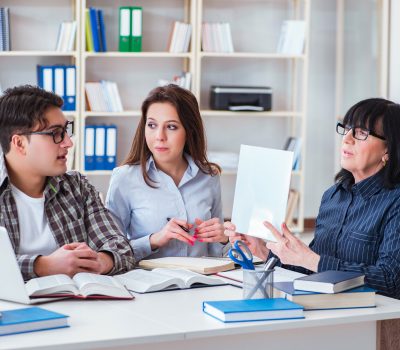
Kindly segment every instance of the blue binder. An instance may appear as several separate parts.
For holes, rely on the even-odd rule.
[[[76,66],[74,65],[70,65],[68,66],[64,66],[65,72],[65,79],[64,77],[65,85],[65,95],[63,96],[64,102],[63,110],[68,111],[75,111],[76,109]]]
[[[96,170],[105,170],[106,156],[105,157],[106,147],[106,126],[102,125],[99,125],[95,127],[95,166]]]
[[[117,126],[115,125],[110,125],[106,127],[106,143],[105,141],[106,149],[106,153],[105,170],[111,170],[115,168],[116,166],[116,161],[117,139]]]
[[[95,129],[97,128],[93,125],[86,125],[85,128],[84,152],[84,167],[86,171],[89,171],[96,170],[95,157],[95,144],[96,146],[95,140],[96,134]]]
[[[37,78],[38,86],[46,90],[47,91],[53,92],[54,90],[54,71],[53,66],[47,65],[38,65],[37,68]]]
[[[89,9],[90,19],[90,23],[92,31],[93,41],[94,51],[97,52],[101,52],[100,41],[99,35],[100,33],[99,28],[100,28],[96,11],[96,9],[91,7]]]

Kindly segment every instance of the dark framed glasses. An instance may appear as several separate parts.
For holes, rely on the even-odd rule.
[[[342,124],[343,123],[339,122],[336,125],[336,132],[341,135],[346,135],[351,129],[352,131],[352,135],[355,139],[363,141],[367,139],[369,135],[370,135],[385,141],[385,137],[382,136],[377,134],[371,130],[364,128],[360,127],[356,127]]]
[[[74,122],[72,121],[67,121],[64,127],[57,127],[50,131],[45,131],[27,132],[20,135],[47,135],[52,136],[54,143],[57,144],[63,142],[66,134],[70,137],[72,137],[74,133]]]

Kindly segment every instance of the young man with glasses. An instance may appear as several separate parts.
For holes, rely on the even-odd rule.
[[[113,274],[133,269],[135,261],[130,246],[101,202],[97,192],[79,172],[66,172],[67,151],[72,147],[73,122],[67,121],[61,110],[63,102],[59,96],[36,87],[26,85],[6,90],[0,98],[0,142],[4,155],[0,155],[0,225],[6,228],[14,247],[21,270],[25,279],[41,276],[63,273],[72,276],[79,272],[89,272],[101,274]]]

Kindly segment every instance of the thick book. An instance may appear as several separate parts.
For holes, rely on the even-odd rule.
[[[69,297],[83,299],[132,299],[134,298],[122,283],[115,277],[100,275],[89,273],[78,273],[72,278],[66,275],[61,274],[36,278],[29,280],[25,286],[28,294],[30,298],[57,297]]]
[[[202,274],[212,274],[223,271],[233,270],[235,267],[233,261],[222,259],[204,257],[206,258],[198,257],[164,257],[155,259],[141,260],[139,263],[139,267],[146,269],[152,269],[161,267],[168,268],[181,268],[196,272]]]
[[[271,320],[294,319],[300,319],[304,318],[302,306],[282,298],[277,298],[273,299],[247,299],[235,300],[213,301],[207,301],[203,302],[203,312],[221,321],[226,322],[260,321]]]
[[[337,271],[329,270],[299,278],[295,280],[293,285],[296,290],[301,290],[317,292],[324,293],[336,293],[364,285],[365,276],[362,273],[346,271]]]
[[[133,270],[122,275],[116,276],[120,282],[126,286],[128,290],[140,293],[143,293],[175,289],[185,289],[199,287],[222,285],[227,284],[223,279],[211,276],[207,276],[185,269],[178,269],[156,268],[151,271],[140,269]]]
[[[293,282],[276,282],[274,285],[274,297],[281,297],[303,306],[305,310],[341,309],[346,308],[361,308],[374,307],[376,306],[375,297],[376,291],[366,285],[358,287],[339,293],[331,294],[333,293],[320,293],[307,291],[295,290],[293,286]]]
[[[52,329],[68,327],[68,323],[67,320],[68,316],[38,307],[30,307],[19,309],[1,311],[0,324],[0,336],[29,332]]]

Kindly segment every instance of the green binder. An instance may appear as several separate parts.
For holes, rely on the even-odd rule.
[[[85,22],[86,40],[86,51],[90,52],[94,52],[94,48],[92,31],[90,21],[89,9],[85,9]]]
[[[132,24],[131,17],[131,8],[129,7],[120,7],[119,10],[119,51],[122,52],[127,52],[131,51],[130,39],[131,35],[131,28]]]
[[[135,52],[141,52],[142,50],[142,7],[131,7],[131,32],[130,51]]]

